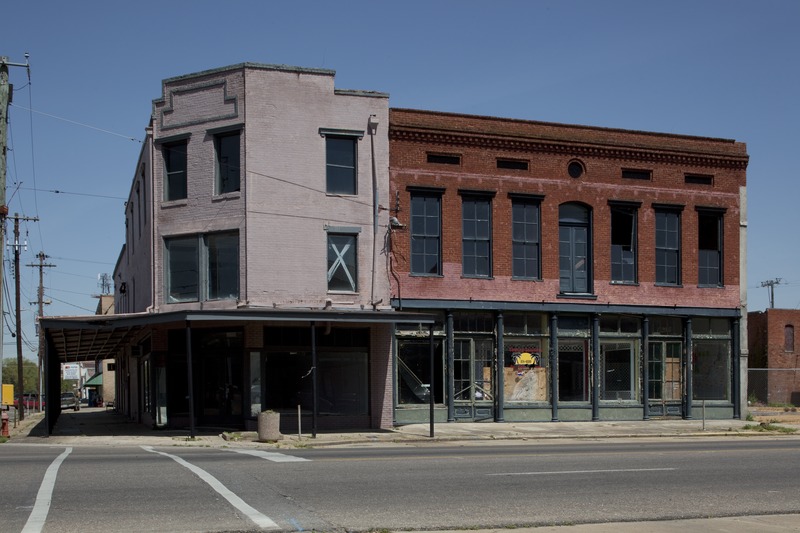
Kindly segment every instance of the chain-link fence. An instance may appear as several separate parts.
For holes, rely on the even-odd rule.
[[[752,369],[748,370],[748,402],[752,405],[760,404],[767,405],[789,405],[800,406],[800,368],[776,369]]]

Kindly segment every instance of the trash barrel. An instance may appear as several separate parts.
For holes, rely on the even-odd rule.
[[[275,442],[282,439],[282,436],[280,432],[280,413],[273,411],[262,411],[258,417],[258,440],[261,442]]]

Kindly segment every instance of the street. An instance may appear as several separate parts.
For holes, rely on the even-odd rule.
[[[419,529],[466,529],[800,512],[800,442],[795,439],[740,439],[678,439],[567,443],[553,442],[306,449],[300,448],[267,449],[129,446],[113,447],[7,444],[0,447],[0,471],[4,485],[0,506],[2,531],[258,531],[347,531]]]

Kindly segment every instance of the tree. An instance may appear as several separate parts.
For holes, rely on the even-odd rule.
[[[36,392],[38,388],[38,365],[34,362],[27,359],[23,359],[23,379],[24,387],[22,393]],[[17,363],[17,359],[4,359],[3,364],[3,384],[13,384],[15,389],[15,395],[19,393]]]

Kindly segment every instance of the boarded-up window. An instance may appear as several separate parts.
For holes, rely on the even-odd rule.
[[[785,329],[784,350],[790,352],[794,351],[794,327],[791,325],[786,325]]]

